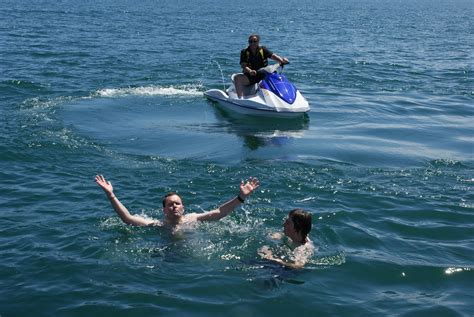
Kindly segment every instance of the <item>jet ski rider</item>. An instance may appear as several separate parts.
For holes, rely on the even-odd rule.
[[[247,48],[242,50],[240,56],[240,63],[244,74],[238,74],[235,78],[235,86],[238,98],[241,99],[243,95],[243,90],[244,86],[252,85],[259,82],[265,78],[265,73],[256,71],[268,65],[267,59],[270,58],[281,64],[288,64],[288,59],[280,57],[269,50],[264,46],[259,46],[260,36],[256,34],[253,34],[249,36],[248,42],[249,44]]]

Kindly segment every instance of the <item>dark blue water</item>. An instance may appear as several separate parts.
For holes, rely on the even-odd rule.
[[[4,1],[0,5],[0,316],[221,316],[303,315],[308,316],[473,316],[474,312],[474,213],[474,82],[473,78],[474,8],[472,1],[384,0],[344,1],[139,1]],[[239,117],[225,112],[203,97],[203,90],[228,86],[231,74],[239,70],[238,56],[251,32],[260,33],[263,44],[292,62],[284,71],[307,98],[312,109],[307,118],[288,121]],[[237,194],[239,181],[253,175],[263,184],[244,206],[218,223],[205,223],[176,237],[155,229],[132,228],[122,224],[92,179],[99,172],[113,181],[116,194],[132,212],[159,219],[162,194],[172,190],[180,192],[189,213],[212,209]],[[304,270],[288,270],[260,259],[256,250],[269,242],[267,234],[281,230],[282,220],[289,210],[298,207],[313,212],[312,239],[319,249]]]

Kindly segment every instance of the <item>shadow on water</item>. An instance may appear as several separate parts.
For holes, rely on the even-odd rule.
[[[249,276],[248,280],[260,287],[267,290],[272,290],[280,288],[284,284],[291,284],[300,285],[306,283],[300,276],[302,271],[288,268],[267,260],[261,259],[253,260],[242,261],[242,264],[245,270],[249,271]]]
[[[232,133],[242,138],[244,142],[244,146],[251,150],[256,150],[261,147],[270,146],[282,147],[290,143],[295,139],[303,137],[305,132],[309,127],[309,118],[306,114],[298,118],[274,118],[246,115],[226,111],[218,106],[214,107],[217,119],[228,123],[228,132]]]

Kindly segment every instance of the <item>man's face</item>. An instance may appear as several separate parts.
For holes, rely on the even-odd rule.
[[[248,42],[249,42],[249,46],[254,47],[258,47],[259,42],[258,38],[254,37],[251,37]]]
[[[177,195],[172,195],[165,198],[165,205],[163,209],[164,213],[166,217],[177,218],[178,218],[184,214],[184,207],[181,198]]]

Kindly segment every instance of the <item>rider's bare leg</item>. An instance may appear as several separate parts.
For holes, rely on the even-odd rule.
[[[234,81],[237,95],[239,99],[241,99],[243,95],[243,90],[245,85],[246,86],[250,84],[250,82],[246,75],[240,74],[234,77],[235,78]]]

